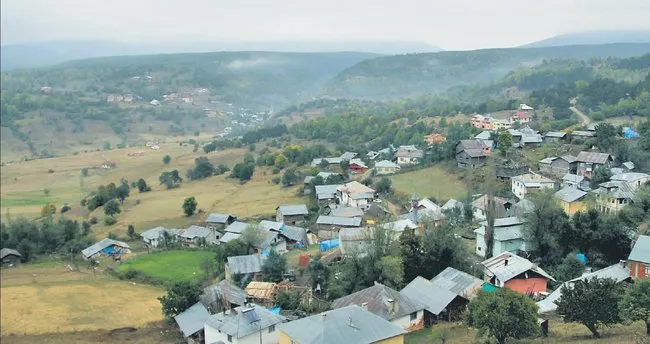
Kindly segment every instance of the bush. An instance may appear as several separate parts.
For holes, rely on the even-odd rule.
[[[281,172],[281,169],[280,169],[276,167],[277,168],[273,168],[272,173],[273,174],[277,174]]]
[[[107,216],[104,217],[104,221],[105,225],[109,225],[108,226],[112,225],[116,223],[116,219],[115,219],[112,217],[107,215]],[[91,222],[92,224],[92,219]]]
[[[64,213],[70,210],[71,208],[68,204],[64,204],[59,212]]]
[[[98,222],[98,221],[97,217],[92,217],[89,222],[90,222],[91,225],[97,224]]]
[[[280,183],[281,179],[280,177],[276,177],[272,179],[272,182],[277,185],[278,184]]]
[[[49,174],[54,173],[54,170],[52,169],[48,169],[47,173],[51,173]]]

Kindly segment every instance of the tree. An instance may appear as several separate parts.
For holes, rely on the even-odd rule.
[[[593,176],[590,182],[590,186],[595,189],[598,188],[598,185],[604,182],[609,181],[612,175],[610,168],[603,166],[599,166],[594,169]]]
[[[619,303],[622,292],[621,286],[615,280],[609,279],[590,278],[576,282],[571,286],[563,285],[561,290],[562,296],[556,303],[558,306],[557,313],[563,317],[565,322],[579,322],[586,326],[592,333],[594,337],[599,338],[600,334],[597,329],[601,325],[612,325],[620,322]]]
[[[215,260],[211,258],[206,258],[201,261],[201,269],[205,272],[206,276],[205,275],[206,280],[210,278],[214,273],[215,269]],[[201,238],[204,239],[206,238]]]
[[[280,169],[283,169],[286,165],[288,161],[288,160],[284,155],[280,153],[275,156],[274,165]]]
[[[56,212],[56,205],[52,203],[47,203],[41,210],[41,216],[43,217],[47,217],[55,214]]]
[[[183,180],[180,176],[178,171],[177,170],[173,170],[171,171],[167,171],[162,173],[159,177],[159,181],[161,185],[165,185],[168,189],[179,187]]]
[[[620,303],[621,318],[631,321],[644,321],[646,325],[646,334],[650,336],[650,279],[640,279],[635,282],[625,293]]]
[[[141,193],[151,191],[151,187],[148,186],[146,182],[143,178],[141,178],[136,182],[136,186],[139,192]]]
[[[205,157],[200,157],[195,159],[195,165],[193,169],[188,170],[187,177],[191,180],[198,180],[207,178],[215,174],[215,169],[212,163]]]
[[[132,241],[137,235],[137,234],[133,225],[131,224],[128,225],[127,234]]]
[[[121,211],[120,204],[115,200],[111,200],[105,204],[104,207],[104,213],[109,216],[112,217],[116,214],[121,213]]]
[[[290,186],[295,184],[298,179],[295,168],[288,168],[284,173],[282,177],[282,184],[286,187]]]
[[[168,165],[171,161],[171,156],[169,155],[165,155],[162,160],[165,165]]]
[[[243,230],[239,240],[246,246],[247,253],[250,253],[251,249],[255,247],[261,243],[263,239],[263,233],[258,227],[258,225],[250,225]]]
[[[330,268],[324,263],[318,259],[313,259],[309,264],[307,268],[307,273],[309,274],[312,288],[316,288],[320,285],[322,293],[326,292],[327,284],[330,274]]]
[[[166,319],[171,320],[176,316],[189,308],[198,302],[203,291],[199,284],[192,282],[176,282],[167,290],[167,294],[158,298],[162,306],[162,312]]]
[[[182,208],[186,216],[190,216],[193,215],[196,210],[198,204],[194,196],[185,199],[183,203]]]
[[[585,269],[585,266],[582,261],[579,260],[574,253],[571,253],[563,260],[561,264],[557,266],[556,271],[554,276],[559,282],[563,282],[568,281],[574,278],[581,276]]]
[[[376,183],[375,187],[377,192],[384,194],[387,194],[391,192],[392,181],[388,178],[387,177],[383,177]]]
[[[505,130],[499,133],[497,140],[497,147],[501,154],[505,156],[506,152],[512,147],[514,141],[511,133]]]
[[[274,250],[271,250],[268,256],[266,261],[262,267],[262,271],[265,281],[277,282],[282,280],[287,266],[286,258],[278,253]]]
[[[566,255],[569,248],[560,246],[559,239],[561,233],[570,231],[571,226],[568,217],[557,201],[554,195],[554,190],[550,189],[544,189],[529,195],[528,198],[533,204],[533,210],[524,215],[525,222],[524,235],[532,244],[534,256],[540,258],[544,263],[553,264],[557,263],[560,259]]]
[[[602,151],[607,151],[613,147],[617,139],[618,134],[618,130],[612,124],[608,123],[601,123],[595,126],[596,132],[596,140],[598,148]]]
[[[127,180],[123,179],[122,179],[119,187],[115,188],[113,194],[115,198],[119,199],[120,203],[123,203],[125,199],[129,196],[130,192],[130,187]]]
[[[469,311],[467,320],[470,326],[477,328],[479,334],[491,336],[495,337],[498,343],[504,344],[509,337],[518,339],[534,335],[538,333],[537,315],[537,304],[525,295],[516,292],[506,288],[501,288],[491,292],[479,291],[478,296],[469,303]]]

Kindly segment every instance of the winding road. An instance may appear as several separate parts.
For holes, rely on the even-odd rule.
[[[584,113],[574,106],[571,106],[569,109],[581,119],[582,123],[584,126],[588,126],[590,124],[590,120],[589,117],[584,114]]]

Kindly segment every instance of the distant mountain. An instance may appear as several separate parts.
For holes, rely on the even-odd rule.
[[[74,42],[50,42],[1,46],[0,55],[0,70],[42,67],[57,64],[63,62],[96,57],[134,55],[204,52],[227,51],[259,51],[282,52],[337,52],[350,51],[383,54],[391,54],[434,52],[441,51],[440,48],[422,42],[358,41],[341,42],[335,41],[280,41],[224,43],[220,42],[197,42],[164,44],[160,43],[132,44],[106,41],[78,41]]]
[[[650,30],[612,30],[608,31],[596,31],[573,33],[558,35],[522,46],[523,48],[544,47],[578,45],[594,45],[620,43],[650,43]]]
[[[582,60],[594,58],[617,57],[623,58],[641,55],[650,52],[650,43],[636,43],[634,44],[619,44],[533,48],[491,49],[468,51],[448,51],[444,52],[387,56],[364,60],[338,74],[322,91],[323,95],[338,97],[355,97],[365,99],[382,99],[417,96],[423,94],[443,92],[452,87],[457,86],[496,81],[517,67],[534,66],[550,59],[577,59]]]

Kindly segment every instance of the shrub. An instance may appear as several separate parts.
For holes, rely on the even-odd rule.
[[[92,217],[89,222],[93,225],[98,223],[98,221],[97,217]]]
[[[272,173],[273,174],[277,174],[281,172],[281,169],[280,169],[276,167],[277,168],[273,168]]]
[[[280,183],[281,179],[280,177],[276,177],[272,179],[272,182],[277,185],[278,184]]]
[[[54,170],[52,169],[48,169],[47,173],[51,173],[49,174],[54,173]]]
[[[64,213],[70,210],[71,208],[68,204],[64,204],[59,212]]]
[[[112,225],[116,223],[116,219],[108,215],[104,217],[104,221],[105,225]]]

